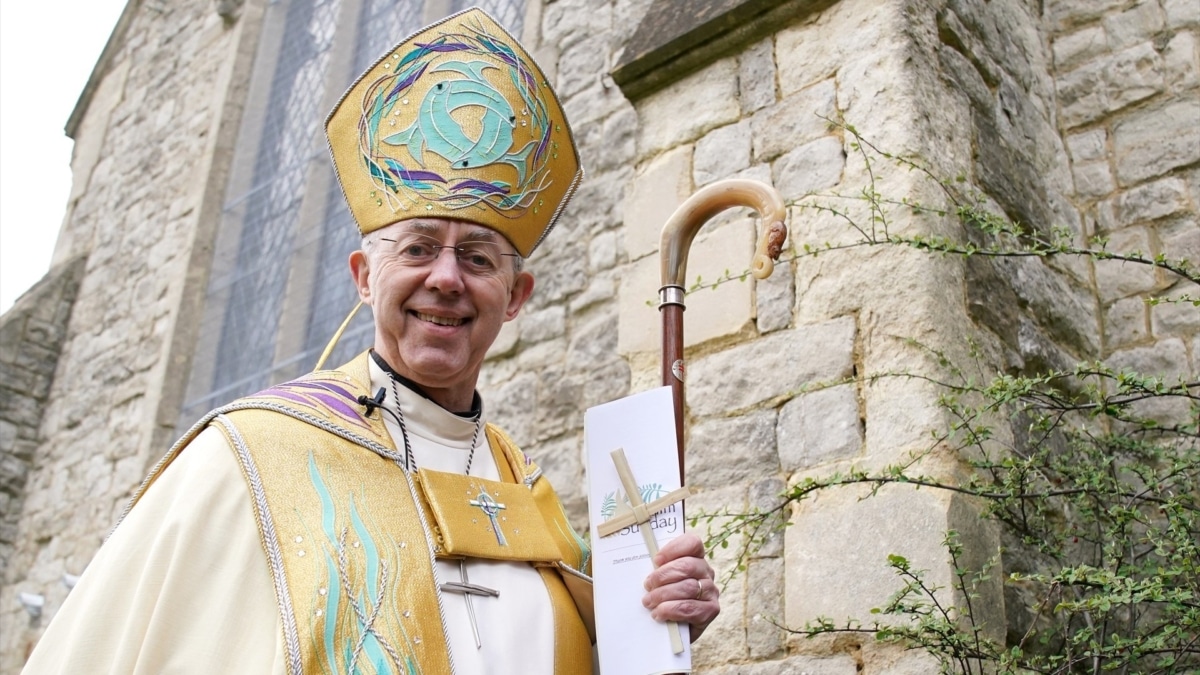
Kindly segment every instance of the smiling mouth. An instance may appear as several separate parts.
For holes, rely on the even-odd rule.
[[[436,316],[419,312],[413,312],[414,316],[421,320],[443,326],[455,327],[463,325],[466,321],[465,319]]]

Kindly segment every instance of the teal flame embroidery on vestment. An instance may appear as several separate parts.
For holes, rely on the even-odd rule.
[[[381,557],[378,544],[360,513],[353,495],[347,495],[348,519],[357,541],[353,547],[347,548],[347,527],[338,528],[338,512],[335,499],[321,473],[314,456],[310,451],[308,461],[309,478],[320,502],[322,530],[327,541],[325,548],[326,580],[323,602],[318,598],[319,614],[324,618],[321,636],[326,658],[322,669],[331,675],[337,673],[388,675],[415,675],[421,671],[411,652],[412,644],[403,625],[397,618],[391,591],[399,582],[399,554],[393,558],[397,569],[389,570],[387,562]],[[401,654],[379,631],[378,626],[385,623],[393,627],[409,653]],[[363,565],[361,577],[351,558],[350,548],[361,552]],[[337,630],[339,626],[354,626],[339,638]]]

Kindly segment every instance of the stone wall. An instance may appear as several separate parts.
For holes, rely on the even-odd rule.
[[[1200,71],[1197,54],[1200,13],[1194,0],[847,0],[805,3],[773,32],[631,103],[608,76],[654,0],[555,0],[530,7],[531,48],[559,91],[580,144],[588,175],[547,246],[528,262],[538,286],[524,313],[505,327],[491,352],[480,384],[491,415],[543,466],[581,529],[587,520],[581,436],[585,408],[658,384],[657,250],[659,230],[680,201],[721,177],[752,177],[775,185],[791,203],[790,247],[774,276],[764,281],[734,280],[688,294],[688,482],[701,493],[688,503],[691,511],[771,505],[784,487],[810,475],[887,465],[928,447],[930,433],[946,427],[936,388],[918,379],[863,377],[886,372],[939,373],[938,361],[910,338],[962,362],[972,359],[967,338],[979,346],[985,372],[1030,372],[1095,357],[1148,370],[1182,374],[1200,365],[1200,320],[1191,306],[1145,303],[1150,294],[1181,292],[1162,274],[1119,262],[958,260],[895,247],[861,247],[806,256],[804,247],[838,246],[861,238],[842,218],[813,207],[835,202],[858,223],[872,222],[869,206],[851,197],[867,186],[888,197],[937,201],[941,190],[916,173],[887,162],[869,164],[839,119],[888,152],[921,159],[934,173],[981,192],[992,208],[1037,228],[1066,227],[1078,238],[1105,235],[1111,248],[1200,258]],[[57,255],[89,255],[41,425],[0,607],[0,672],[15,672],[42,627],[10,601],[17,591],[44,593],[50,617],[67,593],[60,576],[81,571],[145,469],[170,444],[209,263],[207,252],[263,2],[249,2],[234,19],[219,18],[210,2],[194,0],[165,12],[135,5],[78,131],[73,193]],[[823,495],[792,513],[792,526],[761,549],[723,594],[723,613],[694,652],[700,673],[835,673],[930,672],[924,656],[857,641],[790,640],[774,621],[797,625],[817,616],[865,618],[897,588],[885,556],[900,552],[945,586],[950,574],[941,540],[948,527],[962,531],[976,565],[1001,541],[965,500],[897,488],[865,501],[852,489]],[[688,276],[710,282],[740,274],[749,264],[757,224],[746,211],[731,211],[708,225],[692,247]],[[892,209],[886,226],[894,233],[964,237],[959,222]],[[988,586],[989,625],[1000,631],[1022,601]],[[934,455],[922,470],[945,476],[961,469],[958,458]],[[735,564],[729,552],[716,551],[719,572]]]
[[[4,583],[10,573],[8,561],[12,559],[24,500],[26,479],[36,450],[40,442],[39,429],[43,411],[45,407],[85,262],[81,257],[65,263],[53,269],[37,284],[23,295],[0,319],[0,583]]]
[[[557,83],[579,138],[589,174],[546,253],[530,261],[540,285],[529,308],[489,363],[487,398],[504,406],[505,423],[567,493],[577,520],[583,520],[582,411],[588,405],[657,384],[657,247],[659,230],[675,207],[696,189],[723,177],[752,177],[776,185],[787,199],[801,201],[810,193],[858,189],[868,178],[845,133],[821,118],[841,117],[896,152],[929,150],[935,137],[920,135],[924,104],[912,86],[927,86],[911,63],[915,40],[897,29],[907,19],[897,4],[849,0],[802,17],[738,54],[718,60],[633,104],[605,77],[628,35],[653,3],[557,1],[544,9],[542,62],[557,63]],[[911,381],[821,387],[865,373],[916,367],[925,358],[903,347],[902,336],[943,342],[968,330],[961,264],[902,250],[863,249],[842,254],[788,261],[767,282],[735,281],[692,294],[685,319],[689,366],[689,484],[702,493],[688,502],[693,511],[769,504],[789,481],[856,463],[882,465],[921,447],[942,419],[930,387]],[[780,672],[781,668],[854,673],[862,657],[833,654],[822,644],[789,641],[773,621],[799,622],[820,615],[864,615],[895,589],[885,555],[900,551],[947,579],[940,537],[948,526],[971,531],[971,510],[936,495],[903,493],[863,503],[849,493],[806,506],[787,533],[756,554],[746,573],[725,589],[722,614],[694,653],[702,672]],[[731,212],[706,227],[692,248],[688,275],[710,281],[748,269],[756,226],[746,212]],[[792,209],[792,237],[795,242],[832,241],[851,235],[836,219],[815,217],[798,207]],[[887,168],[877,175],[878,187],[902,196],[917,188],[903,172]],[[903,662],[919,669],[921,655],[886,653],[869,658],[873,668]],[[734,563],[727,553],[715,552],[720,572]],[[895,227],[913,229],[931,226],[902,218]],[[936,12],[922,5],[923,21],[933,28]]]
[[[1083,214],[1087,233],[1107,238],[1109,250],[1200,260],[1200,4],[1186,0],[1090,3],[1061,0],[1047,4],[1047,29],[1051,37],[1061,125],[1074,181],[1073,201]],[[1095,263],[1093,273],[1103,313],[1102,352],[1110,365],[1174,377],[1200,374],[1200,313],[1189,303],[1146,303],[1151,296],[1170,297],[1196,291],[1162,271],[1117,261]]]
[[[0,595],[0,673],[16,673],[43,627],[68,593],[61,577],[81,573],[150,464],[169,447],[189,358],[180,348],[195,345],[188,321],[208,268],[204,223],[215,222],[209,213],[224,187],[223,157],[227,155],[241,97],[235,95],[254,43],[241,39],[243,32],[256,40],[256,3],[247,4],[240,19],[229,22],[206,0],[159,5],[133,2],[125,12],[123,34],[115,36],[94,79],[95,90],[76,130],[73,189],[54,259],[87,256],[40,425],[40,442],[32,458],[14,546]],[[47,598],[43,620],[32,620],[14,600],[18,592],[38,593]]]

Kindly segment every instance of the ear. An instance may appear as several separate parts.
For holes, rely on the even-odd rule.
[[[506,308],[505,317],[505,321],[510,321],[516,317],[522,307],[530,297],[533,291],[535,283],[533,275],[527,271],[522,271],[517,274],[512,287],[508,304]]]
[[[357,289],[361,301],[368,305],[371,305],[370,280],[370,269],[368,256],[361,250],[357,250],[350,254],[349,261],[350,272],[354,283]]]

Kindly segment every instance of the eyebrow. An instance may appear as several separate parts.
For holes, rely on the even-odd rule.
[[[499,242],[500,236],[495,232],[487,228],[478,226],[470,228],[460,239],[460,242],[469,241],[479,241],[495,243]],[[411,232],[431,236],[436,236],[442,234],[443,229],[442,225],[416,220],[407,224],[407,229]]]

